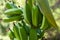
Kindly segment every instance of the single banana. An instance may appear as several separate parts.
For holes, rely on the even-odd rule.
[[[24,21],[22,21],[23,26],[22,26],[25,30],[27,34],[28,36],[30,31],[29,25],[28,27]]]
[[[20,16],[16,16],[6,19],[5,19],[2,21],[7,22],[18,21],[24,19]]]
[[[25,21],[29,24],[32,24],[32,0],[28,0],[25,5],[24,10],[24,17]]]
[[[43,15],[40,9],[39,8],[37,4],[38,11],[38,15],[37,20],[38,18],[37,22],[38,20],[38,27],[40,27],[42,25]]]
[[[38,6],[36,5],[34,5],[32,11],[32,24],[37,27],[38,26],[39,28],[42,23],[43,15],[40,10]]]
[[[15,37],[14,33],[11,29],[8,33],[8,34],[10,38],[10,39],[14,39]]]
[[[4,14],[9,15],[20,15],[24,12],[21,11],[21,9],[15,8],[7,10],[4,12]]]
[[[40,28],[40,29],[44,31],[50,28],[51,28],[51,26],[45,16],[43,16],[43,19],[42,24]]]
[[[32,9],[32,22],[33,26],[37,27],[38,21],[38,10],[37,6],[34,5]]]
[[[14,24],[13,31],[16,38],[16,39],[20,40],[21,38],[19,33],[19,29],[18,26],[16,26],[15,22]]]

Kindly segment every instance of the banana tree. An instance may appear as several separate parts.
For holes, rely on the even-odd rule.
[[[57,25],[55,21],[51,11],[49,7],[48,1],[46,0],[26,0],[25,3],[25,4],[23,8],[19,8],[15,5],[14,4],[7,2],[6,5],[7,10],[3,13],[9,18],[7,19],[2,20],[5,22],[13,22],[14,27],[13,27],[12,31],[10,28],[10,32],[9,35],[11,39],[12,40],[16,40],[14,39],[19,40],[38,40],[42,38],[46,30],[50,29],[52,25],[54,28],[57,28]]]

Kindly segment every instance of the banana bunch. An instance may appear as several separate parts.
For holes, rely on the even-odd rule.
[[[22,12],[23,14],[22,9],[18,8],[16,7],[18,6],[16,6],[11,3],[6,3],[6,7],[7,9],[4,13],[6,16],[7,14],[8,19],[4,19],[5,22],[17,21],[19,21],[23,19]]]
[[[37,6],[35,5],[34,4],[32,0],[27,0],[29,1],[26,1],[24,13],[24,17],[26,22],[31,25],[35,27],[43,25],[42,24],[42,22],[43,16],[47,18],[45,19],[49,22],[48,23],[55,27],[57,26],[54,19],[51,11],[49,7],[49,4],[46,3],[48,3],[47,0],[46,1],[44,0],[36,0]]]
[[[11,40],[15,40],[13,39],[20,40],[28,40],[28,36],[27,31],[30,32],[27,30],[29,30],[28,26],[25,25],[24,21],[22,24],[24,25],[21,25],[21,23],[15,23],[14,21],[13,26],[14,24],[13,30],[10,29],[10,31],[8,33]],[[26,31],[26,27],[28,28]]]
[[[24,10],[24,18],[27,23],[28,24],[35,27],[40,26],[41,26],[43,16],[38,6],[33,4],[32,2],[34,2],[32,0],[28,0],[25,5]]]
[[[14,5],[12,6],[12,4],[9,3],[6,4],[6,7],[8,10],[7,10],[4,12],[5,15],[7,15],[8,19],[4,19],[5,22],[18,21],[19,20],[19,21],[22,20],[21,24],[18,23],[20,26],[17,26],[17,24],[14,23],[13,32],[11,31],[14,34],[14,38],[17,38],[18,40],[38,40],[38,36],[40,38],[43,37],[45,31],[46,30],[48,29],[51,28],[51,25],[53,25],[53,26],[57,26],[49,8],[49,6],[46,4],[47,1],[44,1],[44,0],[34,0],[33,2],[32,0],[26,0],[26,2],[25,2],[24,11],[23,11],[15,6]],[[36,4],[32,3],[36,1],[37,1]],[[26,26],[26,23],[29,25],[29,27],[28,26]],[[24,20],[23,20],[23,16],[24,16]],[[23,13],[23,15],[22,14]],[[50,20],[50,19],[52,19]],[[21,24],[23,24],[21,25]],[[30,27],[30,26],[32,26]],[[13,35],[11,34],[11,35]],[[48,14],[49,13],[49,14]],[[13,38],[13,37],[12,38]],[[28,38],[29,37],[29,38]]]

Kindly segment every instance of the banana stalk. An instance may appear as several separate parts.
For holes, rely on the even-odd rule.
[[[30,33],[29,40],[39,40],[37,38],[37,34],[36,29],[30,29]]]

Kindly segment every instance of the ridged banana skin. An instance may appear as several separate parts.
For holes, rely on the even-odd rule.
[[[32,9],[32,24],[36,27],[37,27],[38,21],[38,10],[37,6],[34,5]]]
[[[49,23],[55,27],[57,27],[57,26],[54,19],[51,11],[48,3],[48,0],[36,0],[38,5],[39,5],[39,9],[40,8],[42,13],[47,19]]]
[[[19,15],[23,13],[21,10],[22,9],[14,8],[13,9],[9,9],[4,12],[5,15],[15,15],[19,14]]]

